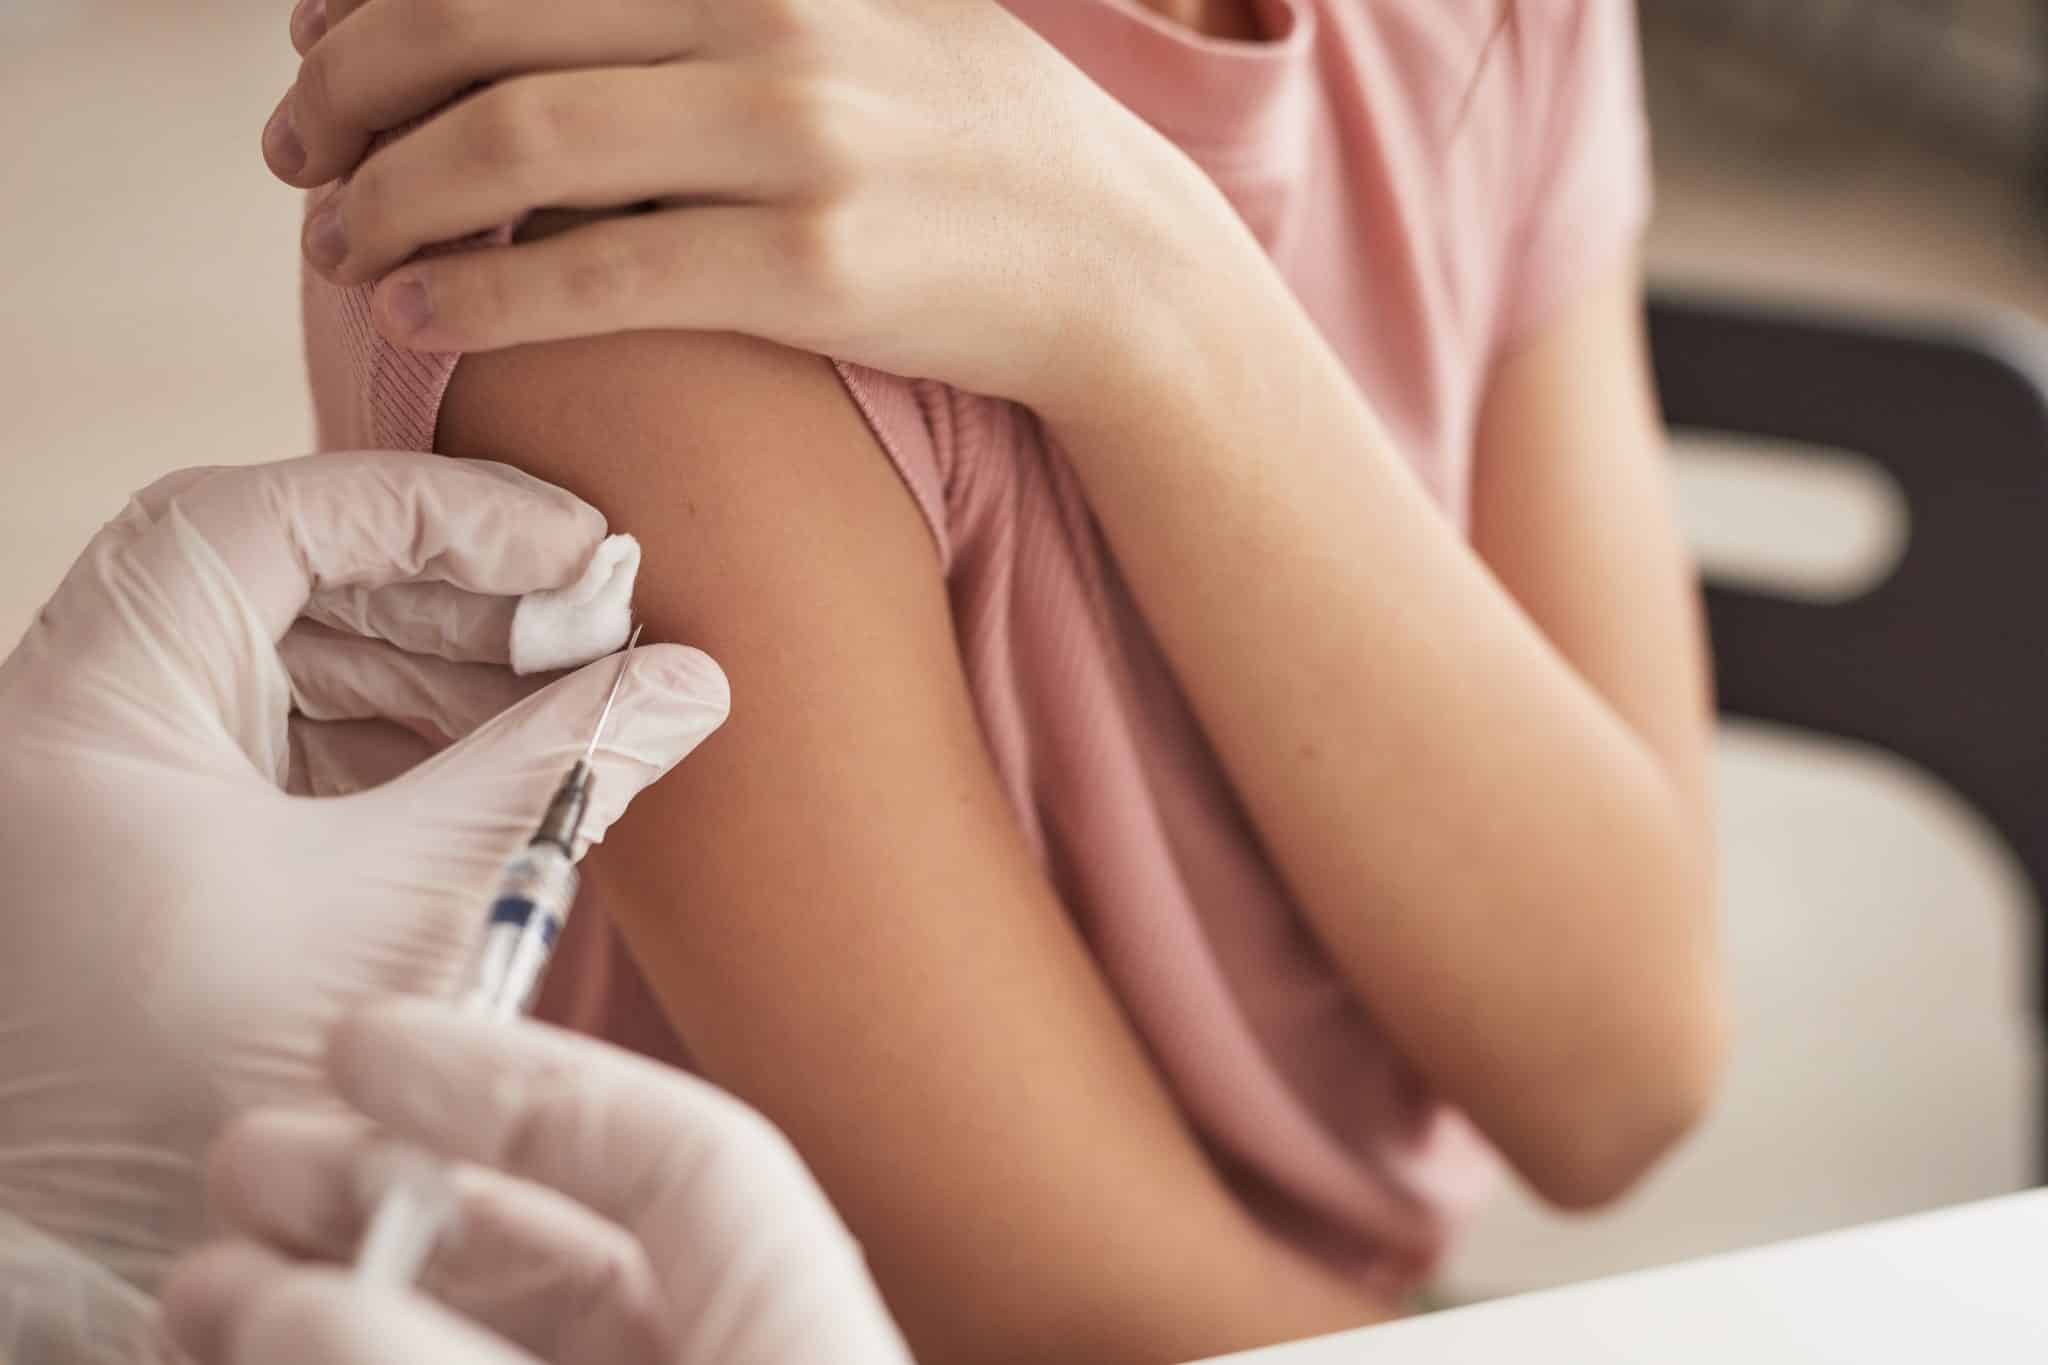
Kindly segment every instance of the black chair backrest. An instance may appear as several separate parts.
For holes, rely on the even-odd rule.
[[[2048,379],[2048,344],[2017,323],[2009,335],[1922,334],[1661,297],[1651,305],[1652,348],[1663,405],[1673,429],[1771,438],[1853,452],[1878,464],[1902,489],[1911,525],[1897,570],[1863,596],[1835,604],[1793,600],[1708,581],[1706,596],[1722,711],[1871,744],[1900,755],[1944,781],[1986,817],[2018,856],[2039,907],[2048,907]],[[2048,935],[2038,929],[2037,1008],[2048,1006]]]

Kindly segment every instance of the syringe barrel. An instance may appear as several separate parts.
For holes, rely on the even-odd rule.
[[[470,968],[462,1009],[502,1020],[529,1012],[554,948],[576,896],[580,879],[567,845],[573,840],[536,839],[501,875],[481,944]],[[407,1285],[416,1279],[455,1208],[455,1188],[450,1170],[426,1152],[408,1151],[399,1175],[376,1209],[357,1262],[359,1275],[376,1282]]]
[[[531,1008],[553,949],[577,894],[580,876],[567,851],[552,843],[536,842],[508,866],[492,903],[489,921],[472,972],[465,1008],[503,1018],[525,1013]]]

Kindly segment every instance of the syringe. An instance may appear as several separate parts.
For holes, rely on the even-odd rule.
[[[636,627],[622,652],[616,677],[585,752],[559,786],[526,849],[507,866],[500,879],[481,946],[475,958],[461,1006],[465,1011],[496,1019],[509,1019],[529,1011],[580,884],[574,854],[594,786],[593,761],[622,687],[641,632]],[[364,1281],[408,1285],[417,1279],[456,1206],[451,1170],[435,1156],[406,1148],[391,1183],[375,1211],[357,1256],[356,1273]]]

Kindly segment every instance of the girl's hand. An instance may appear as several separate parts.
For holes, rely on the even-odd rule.
[[[303,247],[312,266],[339,284],[379,280],[373,314],[387,338],[411,349],[470,350],[640,329],[728,330],[1052,409],[1118,351],[1119,301],[1142,296],[1137,280],[1171,252],[1166,235],[1223,203],[1177,152],[997,4],[981,0],[741,0],[305,0],[291,27],[305,62],[263,137],[267,161],[280,177],[305,188],[349,178],[310,215]],[[567,231],[505,250],[471,250],[408,263],[422,248],[498,227],[541,209],[599,211]],[[424,116],[428,121],[395,141],[373,141]]]

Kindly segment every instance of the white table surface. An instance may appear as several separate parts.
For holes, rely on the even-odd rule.
[[[1408,1365],[1421,1362],[1454,1362],[1458,1365],[1590,1365],[1622,1361],[1677,1365],[1822,1362],[1858,1365],[2048,1363],[2048,1190],[1456,1310],[1365,1331],[1232,1357],[1232,1365]]]

